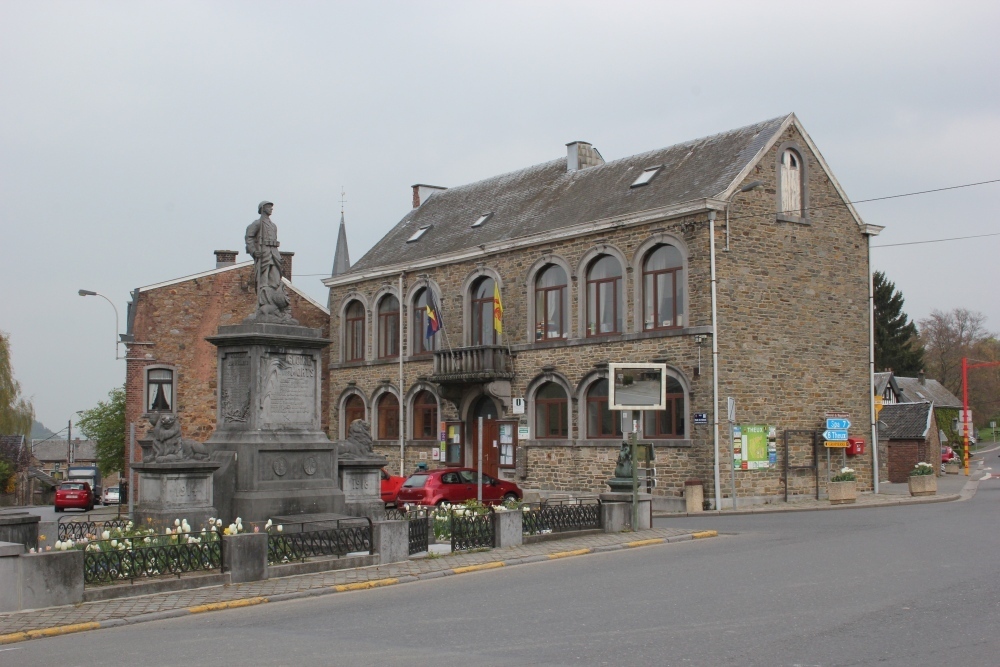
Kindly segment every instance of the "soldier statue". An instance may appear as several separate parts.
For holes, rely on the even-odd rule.
[[[299,323],[291,317],[290,302],[282,280],[284,273],[277,235],[277,228],[270,218],[274,206],[272,202],[262,201],[257,208],[260,218],[249,225],[245,234],[246,251],[254,258],[254,275],[257,293],[257,307],[255,313],[246,319],[248,321],[293,324]]]

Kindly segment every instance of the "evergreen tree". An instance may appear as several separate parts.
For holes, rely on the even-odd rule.
[[[876,371],[884,371],[890,369],[897,375],[906,376],[915,376],[923,367],[924,349],[917,337],[917,328],[903,310],[904,299],[893,283],[887,280],[885,273],[878,271],[874,275],[874,330]]]

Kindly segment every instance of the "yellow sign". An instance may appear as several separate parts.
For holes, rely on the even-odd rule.
[[[824,441],[825,446],[829,448],[846,448],[850,444],[846,441]]]
[[[883,407],[883,396],[875,396],[874,399],[876,418],[878,416]]]

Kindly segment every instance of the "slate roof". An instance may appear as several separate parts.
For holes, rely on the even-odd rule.
[[[885,405],[879,414],[879,427],[878,434],[880,440],[902,439],[911,440],[924,440],[928,435],[933,412],[934,404],[929,402],[922,402],[918,403],[901,403]]]
[[[962,401],[955,396],[936,380],[928,379],[922,384],[918,378],[894,377],[900,392],[900,402],[911,403],[926,401],[932,401],[937,408],[962,408]]]
[[[42,462],[66,462],[68,453],[66,440],[54,440],[32,441],[32,455]],[[74,457],[76,461],[96,461],[96,442],[88,440],[83,440],[74,443]]]
[[[386,266],[409,263],[435,255],[471,249],[483,244],[524,237],[573,225],[616,217],[722,195],[790,118],[791,114],[711,136],[568,173],[566,157],[435,193],[410,212],[368,252],[352,266],[347,275]],[[645,168],[663,164],[663,168],[647,186],[629,187]],[[430,228],[418,242],[406,243],[415,231],[430,224]],[[479,228],[470,227],[484,212],[494,215]]]

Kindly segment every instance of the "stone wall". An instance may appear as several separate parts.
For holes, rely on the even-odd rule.
[[[530,399],[522,422],[533,430],[531,392],[545,378],[564,384],[570,397],[570,436],[564,441],[530,440],[519,444],[518,456],[528,455],[524,488],[600,492],[613,469],[619,440],[593,440],[581,435],[586,386],[613,361],[666,362],[687,389],[687,432],[683,441],[657,440],[658,496],[682,498],[685,479],[703,479],[707,498],[714,496],[710,267],[708,215],[703,213],[618,228],[421,270],[421,275],[403,275],[404,361],[402,388],[407,399],[433,374],[432,358],[405,356],[411,344],[409,300],[419,286],[430,284],[437,293],[445,329],[437,335],[441,347],[469,345],[464,291],[476,275],[498,276],[503,300],[505,340],[516,355],[512,396]],[[723,497],[730,496],[732,484],[731,454],[725,418],[726,397],[736,399],[738,424],[770,424],[778,431],[778,462],[771,470],[735,471],[738,498],[774,497],[784,494],[783,435],[786,430],[823,430],[825,412],[850,412],[853,435],[871,442],[868,367],[868,241],[802,137],[792,128],[744,179],[764,181],[764,190],[737,194],[730,211],[730,244],[727,252],[724,211],[716,219],[719,337],[720,478]],[[399,392],[399,361],[375,359],[373,327],[379,297],[397,290],[398,275],[331,287],[328,303],[331,315],[330,425],[334,435],[342,429],[340,407],[346,393],[363,395],[371,420],[374,400],[383,391]],[[642,256],[657,241],[676,244],[686,257],[684,328],[657,332],[641,332],[638,299]],[[625,333],[588,339],[582,330],[586,263],[597,253],[608,253],[624,259]],[[534,343],[529,316],[533,270],[547,262],[563,263],[569,270],[569,337],[565,340]],[[776,221],[778,149],[784,141],[794,142],[805,158],[810,210],[804,222]],[[366,304],[366,361],[342,363],[342,311],[354,297]],[[441,419],[463,417],[481,387],[471,386],[458,406],[441,399]],[[815,493],[815,471],[792,473],[790,495]],[[855,462],[861,489],[871,488],[871,447]],[[394,471],[399,465],[398,441],[381,447]],[[811,444],[792,444],[792,461],[812,457]],[[819,445],[820,480],[826,479],[825,450]],[[693,413],[708,413],[708,425],[693,425]],[[408,400],[403,400],[408,432],[412,434]],[[407,451],[406,471],[418,460]]]
[[[909,475],[919,461],[931,462],[939,469],[940,454],[937,462],[929,458],[929,446],[925,441],[909,440],[893,440],[888,442],[888,478],[891,483],[907,483]]]

